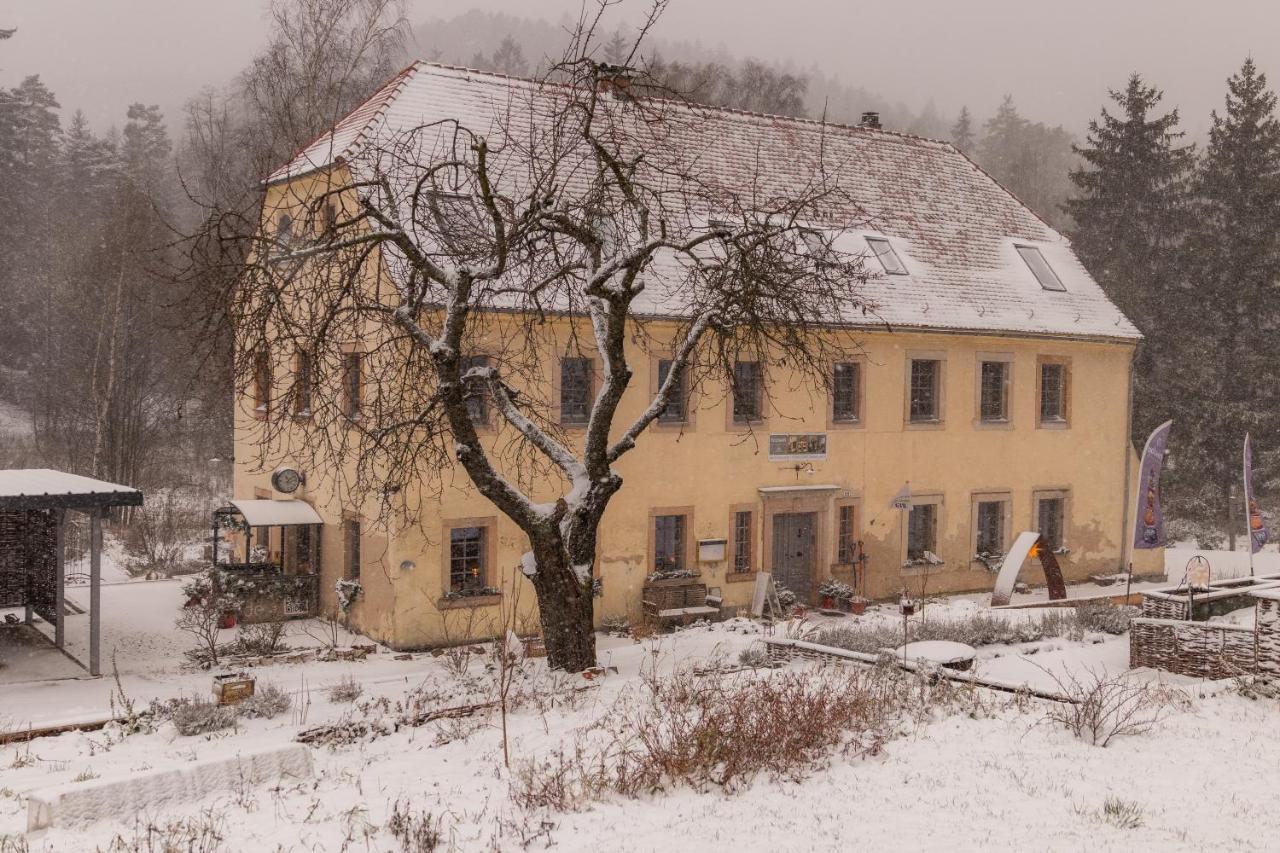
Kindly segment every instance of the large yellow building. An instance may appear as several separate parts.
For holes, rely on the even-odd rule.
[[[871,598],[990,588],[998,559],[1021,530],[1037,530],[1054,546],[1068,581],[1119,570],[1125,562],[1132,455],[1129,434],[1131,363],[1141,335],[1108,300],[1074,256],[1068,242],[950,145],[866,127],[823,127],[869,220],[845,238],[859,242],[876,277],[866,287],[873,310],[863,325],[831,332],[852,337],[862,352],[831,367],[830,391],[799,381],[779,354],[739,365],[739,395],[707,387],[672,407],[616,466],[625,483],[605,514],[598,551],[596,616],[639,617],[644,580],[656,571],[695,571],[732,609],[749,603],[757,571],[767,571],[803,598],[814,599],[822,580],[843,579]],[[520,588],[519,563],[528,545],[518,528],[470,488],[461,470],[416,524],[398,527],[309,471],[307,484],[290,496],[272,492],[270,471],[258,465],[256,401],[249,393],[238,406],[235,498],[304,498],[324,520],[318,551],[322,601],[331,605],[337,579],[358,575],[363,592],[349,612],[354,627],[397,648],[422,647],[489,632],[501,605]],[[354,149],[379,126],[449,118],[483,124],[484,109],[520,81],[419,62],[273,177],[267,185],[267,227],[339,176]],[[570,357],[547,344],[541,393],[571,437],[595,376],[590,358]],[[724,138],[779,158],[817,123],[718,111]],[[631,363],[638,371],[618,416],[625,423],[649,403],[662,358],[636,350]],[[274,353],[274,370],[291,370],[289,354]],[[289,462],[287,447],[272,462]]]

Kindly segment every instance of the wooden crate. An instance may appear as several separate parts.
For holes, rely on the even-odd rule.
[[[254,695],[255,689],[255,679],[244,673],[233,673],[214,676],[212,692],[216,703],[220,705],[236,704]]]

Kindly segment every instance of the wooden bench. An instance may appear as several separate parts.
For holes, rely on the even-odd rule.
[[[690,624],[700,619],[716,620],[720,615],[720,608],[709,603],[706,585],[694,579],[680,579],[651,581],[645,584],[642,591],[642,604],[646,614],[659,628]]]

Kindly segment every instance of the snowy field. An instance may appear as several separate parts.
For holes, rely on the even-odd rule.
[[[1244,699],[1227,684],[1163,678],[1184,696],[1151,733],[1118,739],[1105,749],[1086,744],[1046,719],[1046,703],[985,690],[959,705],[898,722],[882,750],[870,756],[835,752],[796,779],[761,775],[742,790],[677,785],[638,797],[599,793],[566,810],[524,807],[512,797],[530,767],[572,754],[640,696],[646,680],[693,672],[692,679],[756,677],[751,671],[735,672],[739,652],[759,642],[762,627],[743,619],[642,640],[601,636],[599,659],[609,674],[597,679],[548,675],[542,660],[525,661],[516,681],[517,706],[508,719],[510,769],[503,762],[501,716],[491,710],[365,735],[349,743],[311,746],[315,778],[260,785],[234,784],[189,802],[130,816],[112,808],[113,819],[72,827],[58,826],[0,844],[3,851],[166,850],[157,839],[182,840],[175,850],[234,851],[418,850],[394,837],[395,813],[430,814],[443,850],[734,850],[1131,850],[1274,849],[1280,821],[1265,804],[1280,755],[1280,705],[1273,699]],[[181,737],[170,722],[126,737],[116,726],[0,747],[0,838],[25,832],[28,796],[56,785],[90,785],[289,746],[300,731],[337,722],[392,720],[410,702],[429,710],[480,704],[495,699],[497,678],[488,655],[471,655],[465,675],[450,670],[447,658],[423,654],[406,661],[383,650],[364,661],[282,665],[252,670],[260,686],[270,682],[292,695],[293,707],[274,719],[240,719],[234,729]],[[181,600],[180,581],[157,581],[104,587],[105,650],[115,652],[123,690],[137,704],[209,693],[210,673],[184,670],[182,652],[190,643],[171,628]],[[979,648],[978,674],[1053,689],[1054,677],[1126,671],[1128,636],[1094,635]],[[0,731],[93,717],[111,711],[112,679],[9,682],[0,668]],[[959,597],[927,605],[924,619],[949,620],[985,611],[979,602]],[[319,623],[294,623],[288,642],[299,647],[322,643]],[[363,685],[356,705],[329,697],[329,689],[348,677]],[[873,608],[858,622],[896,625],[896,610]],[[811,663],[783,669],[816,679],[832,677]],[[1117,819],[1106,810],[1109,798],[1124,802],[1133,818]],[[811,619],[815,627],[854,623],[855,617]],[[1035,619],[1038,611],[1015,611],[1004,618]],[[1130,677],[1149,682],[1157,675],[1138,671]]]

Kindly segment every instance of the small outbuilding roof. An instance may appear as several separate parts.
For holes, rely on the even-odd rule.
[[[0,469],[0,510],[35,510],[57,508],[73,509],[87,507],[139,506],[143,504],[143,495],[138,489],[52,469]]]
[[[251,500],[233,500],[229,503],[235,507],[250,526],[275,526],[316,525],[323,524],[323,520],[310,504],[300,500],[282,500],[255,499]]]

